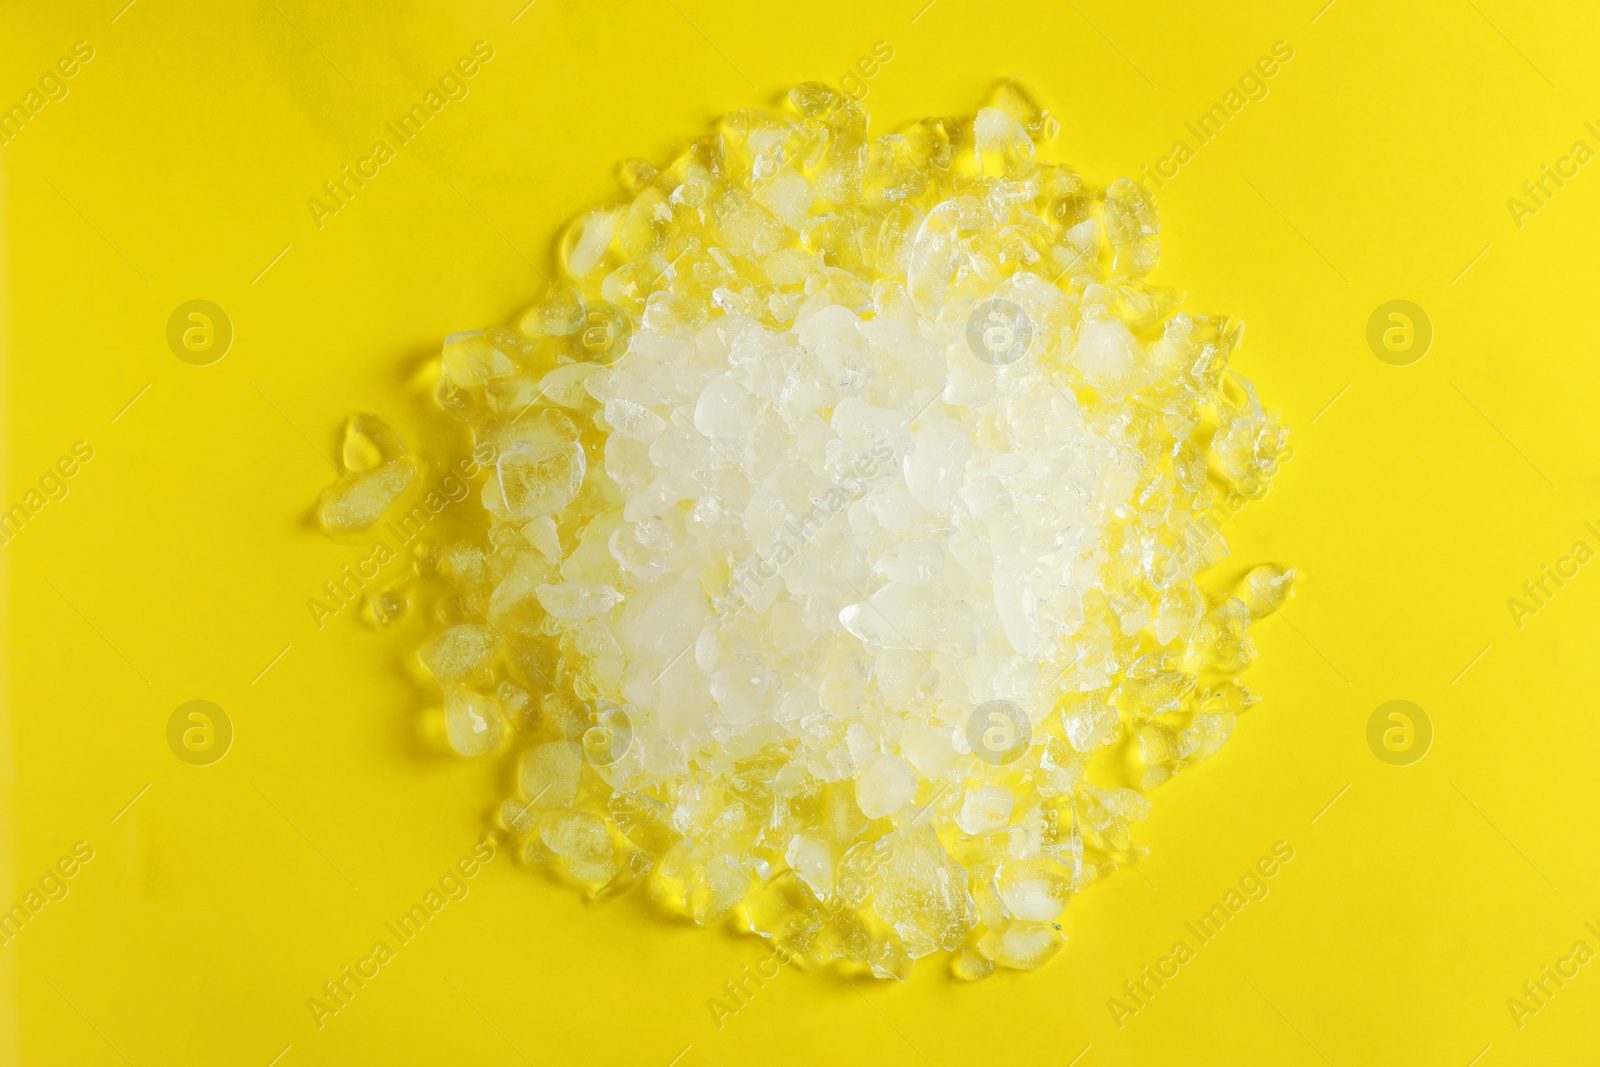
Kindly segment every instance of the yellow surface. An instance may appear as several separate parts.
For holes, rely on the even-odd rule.
[[[1590,163],[1518,226],[1506,201],[1595,132],[1600,20],[1591,4],[1464,0],[1187,4],[905,2],[754,5],[688,0],[405,5],[163,1],[8,5],[0,15],[0,104],[8,108],[81,39],[94,55],[1,152],[9,309],[5,508],[82,440],[94,455],[0,553],[7,575],[4,893],[17,901],[81,841],[93,857],[0,954],[0,1062],[38,1064],[630,1063],[1133,1064],[1559,1064],[1591,1062],[1600,1021],[1600,964],[1586,964],[1518,1027],[1506,1002],[1584,941],[1600,951],[1600,864],[1591,827],[1600,787],[1592,768],[1600,567],[1587,565],[1518,628],[1506,602],[1581,539],[1600,549],[1600,461],[1592,436],[1600,385],[1592,333],[1600,164]],[[426,754],[412,736],[424,697],[399,666],[418,630],[377,636],[346,613],[318,632],[304,602],[366,549],[323,539],[306,521],[347,411],[395,412],[406,373],[450,331],[505,320],[528,300],[565,217],[613,193],[613,163],[633,153],[661,161],[721,111],[767,101],[800,79],[837,79],[882,40],[894,55],[865,85],[878,131],[926,113],[968,112],[997,75],[1030,78],[1063,118],[1058,151],[1100,184],[1158,161],[1279,40],[1295,55],[1161,193],[1166,255],[1157,278],[1251,325],[1240,365],[1293,428],[1295,453],[1272,492],[1229,525],[1237,560],[1293,561],[1304,579],[1286,613],[1261,625],[1251,682],[1265,697],[1217,759],[1157,792],[1148,863],[1085,892],[1067,911],[1068,947],[1045,971],[960,987],[929,963],[904,987],[783,972],[719,1029],[706,1003],[765,955],[758,941],[664,923],[633,901],[598,908],[498,857],[321,1030],[306,1005],[475,845],[500,772]],[[456,101],[319,230],[305,204],[481,39],[495,52]],[[1294,859],[1120,1029],[1108,1005],[1278,843]],[[1368,315],[1391,298],[1417,302],[1436,328],[1427,357],[1408,367],[1381,363],[1365,343]],[[1389,699],[1413,700],[1434,724],[1432,751],[1412,766],[1386,766],[1366,745],[1368,716]],[[168,315],[194,298],[225,308],[236,337],[220,363],[188,366],[165,343]],[[236,734],[220,763],[185,766],[165,741],[173,709],[197,698],[223,707]]]

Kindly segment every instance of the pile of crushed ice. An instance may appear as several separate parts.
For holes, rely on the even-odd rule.
[[[515,790],[498,815],[528,859],[603,897],[643,884],[656,901],[703,924],[733,921],[782,942],[799,960],[836,961],[903,978],[917,957],[947,950],[963,978],[1042,964],[1063,942],[1058,919],[1073,893],[1140,853],[1127,828],[1150,811],[1143,792],[1217,750],[1253,697],[1234,677],[1254,656],[1247,626],[1287,594],[1289,571],[1258,567],[1235,597],[1194,581],[1227,554],[1209,514],[1219,493],[1260,495],[1286,438],[1228,362],[1239,325],[1178,311],[1180,296],[1144,281],[1159,258],[1156,212],[1145,190],[1124,179],[1101,191],[1035,153],[1057,124],[1018,84],[1003,84],[972,120],[926,119],[901,133],[869,139],[865,112],[833,89],[809,83],[790,92],[785,112],[737,111],[661,172],[636,159],[621,169],[629,201],[578,218],[561,243],[562,278],[515,327],[452,336],[442,352],[436,400],[470,429],[482,511],[478,536],[431,546],[424,563],[448,594],[447,626],[420,654],[442,688],[448,741],[463,756],[515,754]],[[324,499],[323,521],[338,530],[370,525],[409,484],[414,464],[367,424],[366,467]]]

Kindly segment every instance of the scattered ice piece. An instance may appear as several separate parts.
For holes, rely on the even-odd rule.
[[[452,627],[434,638],[419,654],[424,665],[442,683],[448,684],[461,681],[491,658],[500,646],[500,637],[492,628],[478,624],[464,623]]]
[[[863,770],[857,782],[857,801],[863,813],[871,820],[892,815],[902,809],[915,795],[917,784],[915,773],[905,761],[893,755],[880,755]]]
[[[1287,568],[1277,564],[1262,564],[1252,569],[1246,574],[1242,585],[1241,598],[1254,617],[1261,618],[1275,612],[1290,595],[1295,574],[1295,568]]]
[[[1072,703],[1063,713],[1063,725],[1069,742],[1076,751],[1084,753],[1092,752],[1115,740],[1120,732],[1120,718],[1116,709],[1102,702],[1091,699]]]
[[[557,855],[566,858],[568,874],[576,881],[593,885],[608,881],[616,872],[615,854],[610,842],[605,820],[597,814],[586,810],[550,812],[541,822],[540,835],[546,846]]]
[[[901,737],[901,752],[922,776],[930,780],[938,779],[954,763],[957,754],[948,731],[940,731],[919,723],[907,723],[904,728]]]
[[[1009,820],[1015,803],[1014,797],[1008,790],[998,787],[984,787],[969,793],[964,801],[956,822],[964,833],[977,835],[1005,826]]]
[[[1047,922],[1013,921],[1000,930],[986,933],[980,941],[979,950],[998,966],[1020,970],[1031,970],[1040,967],[1060,950],[1065,940],[1057,925]]]
[[[531,521],[522,528],[523,537],[551,564],[560,564],[562,556],[562,550],[558,531],[554,521],[547,516],[542,516]]]
[[[826,901],[833,892],[835,877],[833,856],[826,845],[817,839],[804,835],[796,834],[790,841],[785,853],[785,860],[820,900]]]
[[[453,686],[445,691],[445,718],[447,734],[451,747],[460,755],[470,757],[486,755],[498,749],[505,735],[506,722],[498,702],[494,696],[483,694],[464,687]]]
[[[869,646],[885,649],[901,649],[940,653],[961,659],[974,656],[983,633],[977,611],[964,601],[949,601],[933,589],[891,583],[861,603],[849,605],[839,611],[839,620],[848,631]]]
[[[537,821],[534,811],[529,804],[510,798],[502,801],[498,813],[498,821],[502,828],[518,836],[526,837],[533,832],[537,825]]]
[[[952,950],[959,946],[976,921],[976,908],[968,888],[966,871],[951,858],[930,826],[897,830],[882,839],[884,853],[871,881],[872,909],[897,932],[913,959],[940,949]]]
[[[1010,913],[1018,919],[1046,922],[1054,922],[1066,908],[1072,893],[1072,883],[1070,877],[1058,870],[1052,870],[1050,864],[1035,862],[1006,863],[999,876],[1001,897]]]
[[[528,750],[523,757],[519,773],[520,785],[531,806],[543,809],[554,809],[569,806],[576,797],[582,765],[579,746],[571,742],[550,741]]]
[[[341,446],[341,462],[346,472],[352,474],[362,474],[402,458],[405,452],[404,442],[399,433],[380,417],[367,413],[358,413],[351,416],[347,423]]]
[[[505,510],[524,519],[534,519],[551,515],[564,509],[576,496],[585,478],[586,455],[579,441],[576,427],[566,416],[551,408],[520,426],[513,426],[514,434],[498,457],[496,468],[499,496]]]
[[[952,961],[952,972],[957,979],[964,981],[977,981],[989,977],[994,971],[994,965],[992,961],[972,947],[959,952]]]
[[[551,616],[562,619],[582,619],[603,613],[622,601],[622,594],[611,586],[579,582],[570,582],[557,585],[540,585],[535,592],[539,602]]]
[[[694,411],[695,428],[709,437],[745,436],[753,427],[757,405],[750,393],[733,378],[725,374],[712,380],[699,395]]]
[[[1079,330],[1072,352],[1073,361],[1089,383],[1098,388],[1124,390],[1136,371],[1139,358],[1136,340],[1125,324],[1118,319],[1104,319],[1085,323]]]
[[[403,460],[396,460],[339,481],[324,492],[319,507],[319,518],[324,528],[331,532],[346,533],[366,530],[375,525],[387,509],[410,484],[415,473],[411,464]]]
[[[729,722],[739,724],[751,723],[768,708],[777,691],[777,678],[770,671],[747,664],[740,663],[718,671],[711,677],[711,694],[719,709]]]
[[[520,733],[529,733],[537,727],[540,716],[538,706],[528,692],[510,680],[505,680],[496,688],[496,695],[509,723]]]

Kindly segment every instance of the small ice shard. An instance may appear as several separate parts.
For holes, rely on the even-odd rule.
[[[730,376],[722,375],[712,380],[699,395],[694,411],[695,428],[709,437],[734,437],[746,435],[753,427],[756,411],[755,402],[749,392]]]
[[[736,664],[716,672],[711,679],[711,694],[721,712],[731,723],[740,724],[751,722],[761,715],[776,694],[778,680],[772,672],[746,664]]]
[[[586,474],[586,457],[573,422],[557,411],[547,410],[523,426],[517,428],[499,456],[496,465],[497,487],[505,510],[524,519],[535,519],[551,515],[564,509],[578,494]]]
[[[1084,323],[1080,328],[1072,351],[1072,360],[1088,382],[1098,388],[1119,390],[1126,387],[1135,373],[1138,362],[1137,342],[1125,324],[1115,318]]]
[[[966,871],[950,857],[931,827],[923,826],[895,831],[884,838],[884,853],[869,881],[874,912],[894,929],[914,959],[940,949],[952,950],[959,946],[977,920],[976,908],[968,887]]]
[[[857,801],[863,813],[871,820],[895,814],[913,799],[918,784],[915,774],[906,762],[893,755],[880,755],[867,765],[857,782]]]
[[[827,900],[834,890],[834,859],[827,845],[815,838],[797,834],[790,841],[785,854],[786,862],[816,895],[820,900]]]
[[[550,615],[563,619],[582,619],[603,613],[622,601],[622,595],[614,587],[594,583],[566,582],[567,583],[539,585],[535,593],[539,602]]]
[[[891,583],[869,597],[866,602],[849,605],[839,611],[840,622],[848,631],[868,645],[886,649],[904,649],[945,654],[962,660],[975,655],[981,635],[981,625],[978,615],[970,605],[941,596],[939,590]]]
[[[575,743],[564,741],[552,741],[534,747],[523,756],[519,776],[521,788],[531,806],[543,809],[561,808],[570,805],[576,797],[582,765],[581,748]]]
[[[445,693],[445,718],[447,735],[451,746],[459,755],[470,757],[486,755],[498,749],[505,735],[506,721],[495,696],[479,693],[465,687],[453,686]]]
[[[404,442],[398,432],[380,417],[367,413],[357,413],[349,418],[342,440],[340,457],[343,468],[348,474],[362,474],[402,458],[405,452]]]
[[[411,483],[414,473],[413,465],[403,460],[396,460],[340,480],[324,492],[318,510],[320,522],[330,532],[345,533],[365,531],[375,525],[389,507]]]
[[[979,944],[979,951],[999,966],[1020,970],[1032,970],[1041,966],[1059,951],[1065,940],[1057,924],[1046,922],[1015,921],[1007,924],[1000,930],[984,934]]]
[[[1291,593],[1295,570],[1276,564],[1262,564],[1250,570],[1244,577],[1240,596],[1253,617],[1262,618],[1276,611]]]
[[[433,639],[419,654],[423,663],[440,682],[447,684],[461,681],[490,659],[501,645],[500,637],[492,628],[476,624],[465,623],[456,625]]]
[[[976,835],[1004,827],[1010,819],[1015,801],[1011,793],[1001,787],[984,787],[976,790],[966,796],[956,822],[964,833]]]

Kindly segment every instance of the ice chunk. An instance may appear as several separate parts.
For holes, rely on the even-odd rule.
[[[534,747],[524,754],[519,773],[520,785],[531,806],[544,809],[569,807],[576,797],[582,765],[581,750],[577,744],[565,741],[551,741]]]
[[[932,780],[941,776],[954,762],[957,754],[948,731],[941,731],[913,721],[904,727],[900,740],[902,754],[923,777]]]
[[[913,799],[917,787],[916,775],[906,762],[893,755],[880,755],[868,764],[857,782],[857,801],[863,813],[871,820],[895,814]]]
[[[496,462],[496,484],[504,510],[526,519],[534,519],[560,512],[575,498],[585,478],[586,457],[574,425],[566,416],[552,409],[548,409],[515,430]]]
[[[998,787],[984,787],[969,793],[965,799],[956,823],[964,833],[976,835],[1003,827],[1008,823],[1016,800],[1008,790]]]
[[[995,971],[993,962],[976,950],[969,948],[957,953],[952,962],[952,972],[957,979],[964,981],[977,981],[988,977]]]
[[[1036,861],[1032,862],[1007,863],[1001,870],[998,878],[1000,895],[1008,911],[1017,919],[1029,921],[1054,922],[1066,908],[1072,893],[1072,882],[1070,876],[1051,864]]]
[[[366,530],[374,526],[393,502],[411,483],[414,473],[413,465],[403,460],[396,460],[337,482],[324,493],[319,506],[319,518],[324,528],[331,532],[346,533]]]
[[[1016,921],[1008,924],[1001,930],[985,934],[979,944],[979,951],[999,966],[1021,970],[1031,970],[1040,967],[1059,951],[1065,939],[1057,925],[1051,923]]]
[[[501,645],[500,635],[488,626],[464,622],[450,628],[430,642],[419,654],[423,663],[440,682],[448,684],[461,681],[489,660]]]
[[[895,930],[914,959],[940,949],[952,950],[959,946],[978,918],[964,869],[950,857],[931,827],[923,826],[895,831],[883,838],[879,865],[869,881],[874,912]]]
[[[453,686],[445,692],[445,718],[447,734],[451,747],[460,755],[471,757],[486,755],[498,749],[505,735],[506,722],[498,701],[494,696],[479,693],[467,688]]]
[[[593,885],[608,881],[616,872],[615,853],[610,842],[605,820],[592,811],[554,811],[541,822],[541,837],[550,851],[565,858],[568,873],[575,881]]]
[[[1127,388],[1136,371],[1139,358],[1136,340],[1126,325],[1116,318],[1085,323],[1080,327],[1072,351],[1073,361],[1088,382],[1098,388],[1120,391]]]
[[[404,442],[398,432],[380,417],[369,413],[356,413],[347,423],[341,446],[341,463],[348,474],[361,474],[376,469],[403,457],[405,450]]]
[[[777,691],[777,678],[772,672],[746,664],[737,664],[716,672],[711,678],[711,694],[718,708],[731,724],[745,724],[759,718],[769,706]]]
[[[539,602],[551,616],[562,619],[584,619],[608,611],[623,600],[622,594],[612,586],[593,583],[567,582],[559,584],[547,584],[538,586],[536,593]]]
[[[1063,723],[1068,740],[1076,751],[1085,753],[1092,752],[1115,740],[1119,733],[1120,721],[1116,708],[1091,699],[1074,702],[1063,712]]]
[[[839,622],[852,634],[869,646],[886,649],[904,649],[940,653],[962,659],[974,656],[981,636],[981,622],[975,610],[964,602],[941,596],[939,590],[890,583],[862,603],[849,605],[839,611]]]
[[[789,865],[820,900],[827,900],[833,892],[835,879],[834,858],[826,844],[812,837],[796,834],[790,841],[785,853],[785,858]]]
[[[697,430],[711,437],[737,437],[747,435],[753,427],[756,414],[756,403],[750,393],[731,376],[721,375],[709,382],[700,394],[694,409],[694,424]]]
[[[1275,564],[1263,564],[1252,569],[1245,576],[1240,597],[1254,617],[1261,618],[1277,610],[1290,594],[1295,573],[1294,569]]]

